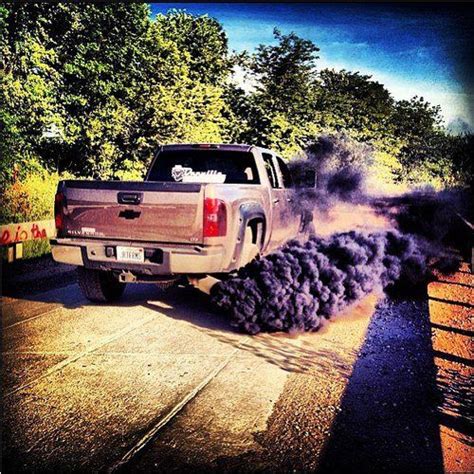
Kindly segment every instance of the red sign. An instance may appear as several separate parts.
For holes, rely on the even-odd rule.
[[[25,223],[11,224],[0,226],[0,245],[6,245],[18,242],[22,242],[24,241],[50,238],[54,237],[56,233],[54,220],[45,220],[41,221],[37,221]]]

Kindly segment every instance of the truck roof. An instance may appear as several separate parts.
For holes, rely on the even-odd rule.
[[[163,145],[161,148],[164,150],[180,150],[199,149],[199,148],[203,149],[207,148],[212,149],[218,149],[228,151],[243,151],[247,152],[251,150],[255,146],[244,144],[233,144],[211,143],[195,143],[191,144],[177,144]]]

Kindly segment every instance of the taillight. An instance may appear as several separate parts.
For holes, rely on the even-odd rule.
[[[222,200],[213,198],[205,198],[204,201],[203,237],[210,237],[225,236],[227,228],[227,215],[225,203]]]
[[[55,197],[55,204],[54,208],[55,220],[55,224],[57,232],[57,236],[61,236],[63,232],[64,228],[64,208],[66,204],[66,200],[64,195],[62,192],[58,192]]]

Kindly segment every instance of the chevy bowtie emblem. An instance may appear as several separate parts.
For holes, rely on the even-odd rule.
[[[134,219],[139,217],[141,213],[140,211],[128,210],[124,210],[119,213],[119,217],[127,219]]]

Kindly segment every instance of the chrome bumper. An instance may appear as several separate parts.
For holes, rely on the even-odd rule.
[[[224,250],[222,246],[205,247],[196,245],[190,246],[161,245],[154,243],[109,241],[105,242],[91,241],[80,241],[65,238],[51,240],[52,255],[54,260],[58,262],[104,270],[129,271],[136,274],[151,275],[192,274],[211,273],[223,272]],[[124,245],[144,248],[146,253],[158,252],[160,256],[158,263],[146,257],[144,263],[134,263],[117,261],[115,254],[111,256],[106,256],[106,247],[114,247],[118,245]]]

